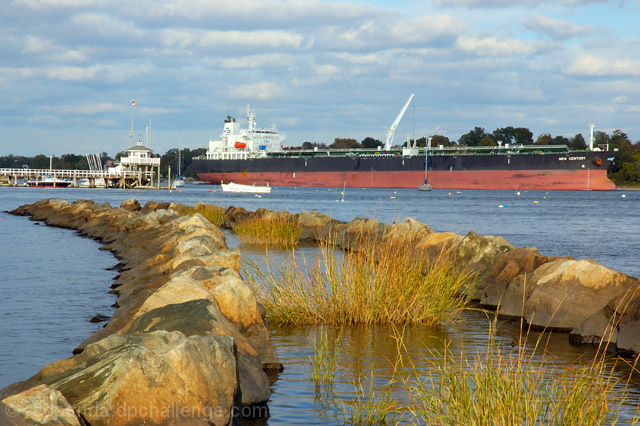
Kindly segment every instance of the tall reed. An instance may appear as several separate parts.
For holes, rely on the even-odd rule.
[[[313,368],[312,377],[317,391],[324,385],[332,385],[338,360],[341,349],[340,343],[341,339],[341,332],[336,336],[330,339],[327,328],[322,327],[316,333],[313,338],[314,350],[314,355],[311,359]]]
[[[198,213],[202,215],[206,219],[214,225],[220,227],[224,225],[225,215],[225,210],[220,207],[209,204],[198,203],[195,207],[187,206],[183,206],[178,210],[178,214],[182,216],[188,215],[192,215]]]
[[[462,350],[458,355],[453,355],[448,344],[442,353],[430,353],[430,359],[437,359],[427,373],[418,370],[411,361],[407,371],[403,365],[403,372],[410,402],[404,413],[405,420],[413,424],[454,425],[460,424],[475,425],[585,425],[616,424],[620,407],[628,398],[628,386],[616,372],[616,361],[610,362],[601,352],[588,363],[576,366],[555,366],[547,355],[538,355],[540,340],[529,350],[524,340],[514,348],[504,348],[496,338],[495,329],[491,328],[486,348],[471,355]]]
[[[376,324],[419,323],[429,325],[440,323],[453,317],[466,306],[468,299],[466,290],[473,282],[472,277],[456,268],[454,260],[449,252],[444,251],[435,259],[426,259],[409,244],[402,245],[378,241],[374,238],[361,238],[358,252],[340,252],[331,241],[321,244],[318,255],[309,260],[303,255],[292,254],[286,263],[275,269],[248,268],[247,280],[253,288],[257,298],[265,306],[269,320],[281,324]]]
[[[237,224],[233,229],[240,239],[245,244],[250,244],[269,245],[284,248],[295,247],[298,243],[301,230],[296,221],[286,217],[280,218],[264,218],[253,216]]]

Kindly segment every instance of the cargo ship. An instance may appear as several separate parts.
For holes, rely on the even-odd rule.
[[[451,147],[417,147],[410,144],[401,148],[392,148],[393,132],[412,98],[413,94],[390,128],[385,145],[374,149],[285,149],[282,144],[287,136],[274,126],[267,129],[256,127],[255,114],[249,105],[247,113],[248,129],[242,129],[235,118],[227,115],[220,140],[211,140],[206,155],[192,161],[199,178],[213,184],[230,183],[253,185],[320,187],[417,188],[427,182],[435,189],[536,190],[614,190],[616,185],[607,178],[607,169],[615,155],[614,151],[593,149],[591,138],[590,150],[572,151],[564,145],[505,145],[486,147],[455,146]]]

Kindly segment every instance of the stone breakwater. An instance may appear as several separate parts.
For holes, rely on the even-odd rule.
[[[118,275],[112,285],[112,292],[118,296],[117,309],[107,325],[73,350],[75,355],[48,365],[30,379],[11,385],[0,392],[0,424],[82,424],[85,420],[92,425],[149,424],[234,424],[244,415],[262,416],[270,393],[265,370],[282,368],[261,316],[261,309],[239,275],[240,252],[226,248],[224,234],[199,214],[180,216],[188,207],[178,204],[148,202],[142,209],[136,200],[127,200],[117,207],[85,201],[43,200],[10,212],[60,227],[75,229],[81,234],[99,240],[120,259]],[[629,355],[640,354],[640,280],[598,265],[595,261],[543,256],[534,248],[516,248],[500,237],[434,232],[425,225],[412,219],[390,225],[359,217],[346,224],[318,212],[292,213],[260,209],[253,212],[238,208],[206,207],[219,210],[227,229],[250,219],[288,219],[300,227],[300,241],[322,242],[331,239],[345,250],[359,251],[364,237],[412,246],[428,259],[437,259],[442,252],[451,254],[459,266],[476,275],[476,285],[469,289],[473,299],[505,316],[522,317],[531,325],[565,331],[574,343],[598,343],[604,338],[610,349]]]
[[[137,424],[163,424],[224,425],[240,423],[243,416],[262,417],[268,414],[266,404],[270,395],[269,383],[265,370],[278,370],[282,367],[261,316],[261,309],[239,274],[240,251],[227,249],[224,234],[200,215],[180,216],[165,203],[147,203],[142,209],[136,200],[127,200],[117,207],[85,201],[70,202],[50,199],[17,208],[12,214],[25,215],[49,225],[77,230],[80,234],[104,242],[102,249],[111,251],[121,261],[118,265],[120,272],[112,284],[112,292],[118,296],[117,308],[107,325],[77,347],[72,357],[54,362],[26,381],[15,383],[0,391],[0,420],[1,424],[112,425]]]
[[[577,260],[571,257],[552,257],[541,255],[535,247],[517,248],[498,236],[482,236],[472,231],[463,236],[452,233],[436,233],[424,224],[409,218],[400,223],[386,224],[363,218],[357,218],[348,223],[339,222],[321,213],[307,212],[296,214],[259,209],[254,212],[234,207],[219,210],[224,214],[224,226],[230,228],[254,217],[267,220],[288,218],[300,226],[300,240],[321,242],[333,237],[339,247],[348,250],[357,250],[363,235],[383,241],[389,239],[398,244],[410,245],[429,259],[437,259],[440,253],[448,252],[461,268],[471,272],[476,278],[475,286],[470,290],[472,298],[484,307],[494,309],[501,315],[522,318],[534,328],[544,328],[567,332],[571,342],[578,344],[606,344],[608,350],[627,356],[634,356],[640,353],[640,280],[597,264],[594,260]]]

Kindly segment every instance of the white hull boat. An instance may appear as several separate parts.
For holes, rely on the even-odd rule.
[[[246,193],[270,193],[271,187],[267,185],[265,186],[248,185],[236,184],[232,182],[228,184],[221,184],[223,192]]]

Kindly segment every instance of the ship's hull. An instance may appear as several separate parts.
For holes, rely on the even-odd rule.
[[[616,186],[606,177],[606,171],[614,152],[574,152],[562,153],[503,155],[437,155],[428,157],[429,166],[428,181],[434,189],[488,189],[493,190],[510,189],[533,190],[613,190]],[[233,182],[252,185],[337,187],[418,188],[425,180],[425,157],[371,156],[367,157],[294,157],[236,160],[193,160],[199,178],[213,184],[224,182]]]

